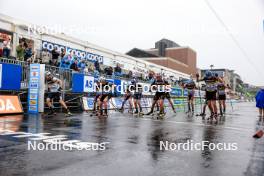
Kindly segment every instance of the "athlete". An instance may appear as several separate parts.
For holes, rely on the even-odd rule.
[[[126,87],[126,91],[124,97],[124,101],[123,99],[122,105],[120,109],[121,112],[125,111],[124,110],[124,106],[126,103],[128,99],[129,103],[130,112],[133,113],[133,104],[132,95],[131,88],[132,82],[131,80],[131,84],[130,84]]]
[[[184,88],[187,89],[188,93],[188,112],[190,112],[194,113],[194,95],[196,86],[194,80],[193,82],[192,74],[190,78],[184,85]]]
[[[225,92],[226,88],[225,83],[223,79],[224,78],[219,78],[218,80],[217,91],[219,103],[220,113],[220,114],[222,117],[224,113],[225,115],[226,109],[226,102],[225,104],[226,98],[226,90]]]
[[[138,80],[134,78],[132,82],[131,82],[133,86],[134,90],[134,94],[133,97],[134,101],[134,105],[135,109],[136,109],[135,114],[143,115],[142,109],[141,102],[143,87],[139,82],[138,84]]]
[[[108,83],[104,77],[101,77],[99,81],[99,83],[100,91],[102,92],[98,99],[99,112],[97,114],[98,116],[102,116],[107,117],[108,115],[108,102],[112,97],[112,84]]]
[[[159,103],[160,111],[159,116],[163,116],[165,115],[164,110],[164,106],[163,104],[165,96],[165,87],[167,83],[168,85],[168,83],[164,81],[161,75],[162,74],[157,74],[156,77],[155,81],[151,84],[151,89],[154,89],[156,91],[155,95],[153,99],[153,101],[150,112],[147,113],[147,115],[149,115],[153,113],[154,109],[156,103]]]
[[[214,74],[210,71],[206,71],[205,76],[204,78],[199,80],[199,74],[197,74],[197,81],[205,81],[206,85],[206,100],[208,104],[209,110],[210,108],[211,114],[210,119],[212,120],[214,117],[217,122],[217,107],[216,102],[217,84],[217,79]]]
[[[98,80],[94,83],[96,84],[95,87],[96,85],[95,89],[96,91],[93,104],[93,114],[97,114],[95,113],[99,110],[98,101],[99,103],[99,98],[101,95],[101,94],[99,86],[99,81]]]
[[[165,89],[166,89],[165,93],[165,97],[168,101],[174,113],[176,113],[176,110],[173,104],[173,100],[172,102],[170,91],[171,91],[171,86],[167,79],[164,79],[165,85],[166,85]]]
[[[47,97],[46,102],[49,108],[50,112],[49,111],[48,115],[54,115],[55,111],[54,113],[53,101],[56,100],[60,101],[59,102],[64,108],[67,111],[66,116],[68,116],[72,115],[67,106],[63,100],[61,96],[62,86],[62,81],[55,77],[53,77],[53,76],[50,72],[46,72],[46,79],[48,86],[48,93]]]

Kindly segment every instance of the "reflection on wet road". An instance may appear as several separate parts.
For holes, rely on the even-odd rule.
[[[217,176],[228,175],[262,175],[264,172],[264,139],[252,139],[253,133],[258,129],[263,128],[264,123],[259,121],[257,117],[257,112],[253,103],[241,103],[236,105],[235,111],[231,111],[216,124],[208,122],[200,117],[189,117],[185,114],[179,112],[176,116],[172,114],[167,114],[167,118],[163,120],[157,120],[150,117],[138,118],[129,115],[116,112],[110,115],[109,119],[99,119],[95,117],[91,117],[85,113],[75,115],[72,119],[71,123],[65,123],[63,115],[58,115],[53,118],[44,119],[38,116],[12,116],[0,117],[0,176],[17,175],[52,175],[56,176],[61,175],[111,175],[115,176],[120,175],[140,175],[147,176],[158,175],[213,175]],[[3,135],[2,130],[8,130],[16,132],[24,132],[36,134],[41,133],[50,133],[50,135],[65,135],[68,140],[75,140],[98,143],[108,142],[106,150],[90,151],[79,151],[75,150],[71,151],[40,151],[28,150],[27,142],[29,138],[18,138],[13,134]],[[191,150],[187,151],[181,150],[160,150],[160,141],[177,144],[181,143],[185,143],[191,140],[197,143],[204,141],[208,141],[211,143],[237,143],[238,150],[234,151],[229,151],[211,150],[207,147],[202,150]]]

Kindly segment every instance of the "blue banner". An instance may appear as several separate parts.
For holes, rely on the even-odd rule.
[[[80,93],[84,92],[84,74],[78,73],[74,73],[72,76],[72,92]]]
[[[0,90],[20,90],[21,82],[22,71],[22,67],[19,65],[12,64],[0,63]]]
[[[57,44],[50,42],[46,41],[42,41],[42,49],[46,49],[51,52],[53,49],[57,48],[58,53],[59,51],[60,53],[63,48],[66,52],[66,54],[70,54],[72,51],[75,54],[78,59],[83,59],[94,62],[95,62],[97,59],[99,63],[103,63],[103,56],[96,54],[95,54],[85,51],[80,50],[58,44]]]

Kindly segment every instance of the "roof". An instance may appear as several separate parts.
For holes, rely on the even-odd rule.
[[[156,55],[143,50],[137,48],[133,48],[133,49],[126,53],[127,55],[139,58],[143,58],[156,57],[160,57]]]

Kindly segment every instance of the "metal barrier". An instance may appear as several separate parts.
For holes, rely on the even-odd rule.
[[[45,65],[45,70],[50,72],[55,76],[59,78],[59,79],[63,81],[63,89],[66,91],[70,91],[72,87],[72,74],[78,72],[72,71],[74,70],[62,68],[50,65]],[[29,65],[31,65],[27,62],[13,59],[4,58],[0,58],[0,63],[5,63],[12,64],[21,65],[22,69],[22,74],[21,87],[22,89],[26,89],[28,88],[29,76]],[[117,79],[128,80],[129,82],[129,78],[128,77],[120,76],[109,76],[105,74],[101,73],[100,72],[100,76],[104,76],[107,78],[112,79],[112,78]],[[86,75],[92,76],[95,74],[87,72],[86,72],[82,73]],[[140,82],[146,83],[150,83],[149,82],[142,80],[140,80]]]

